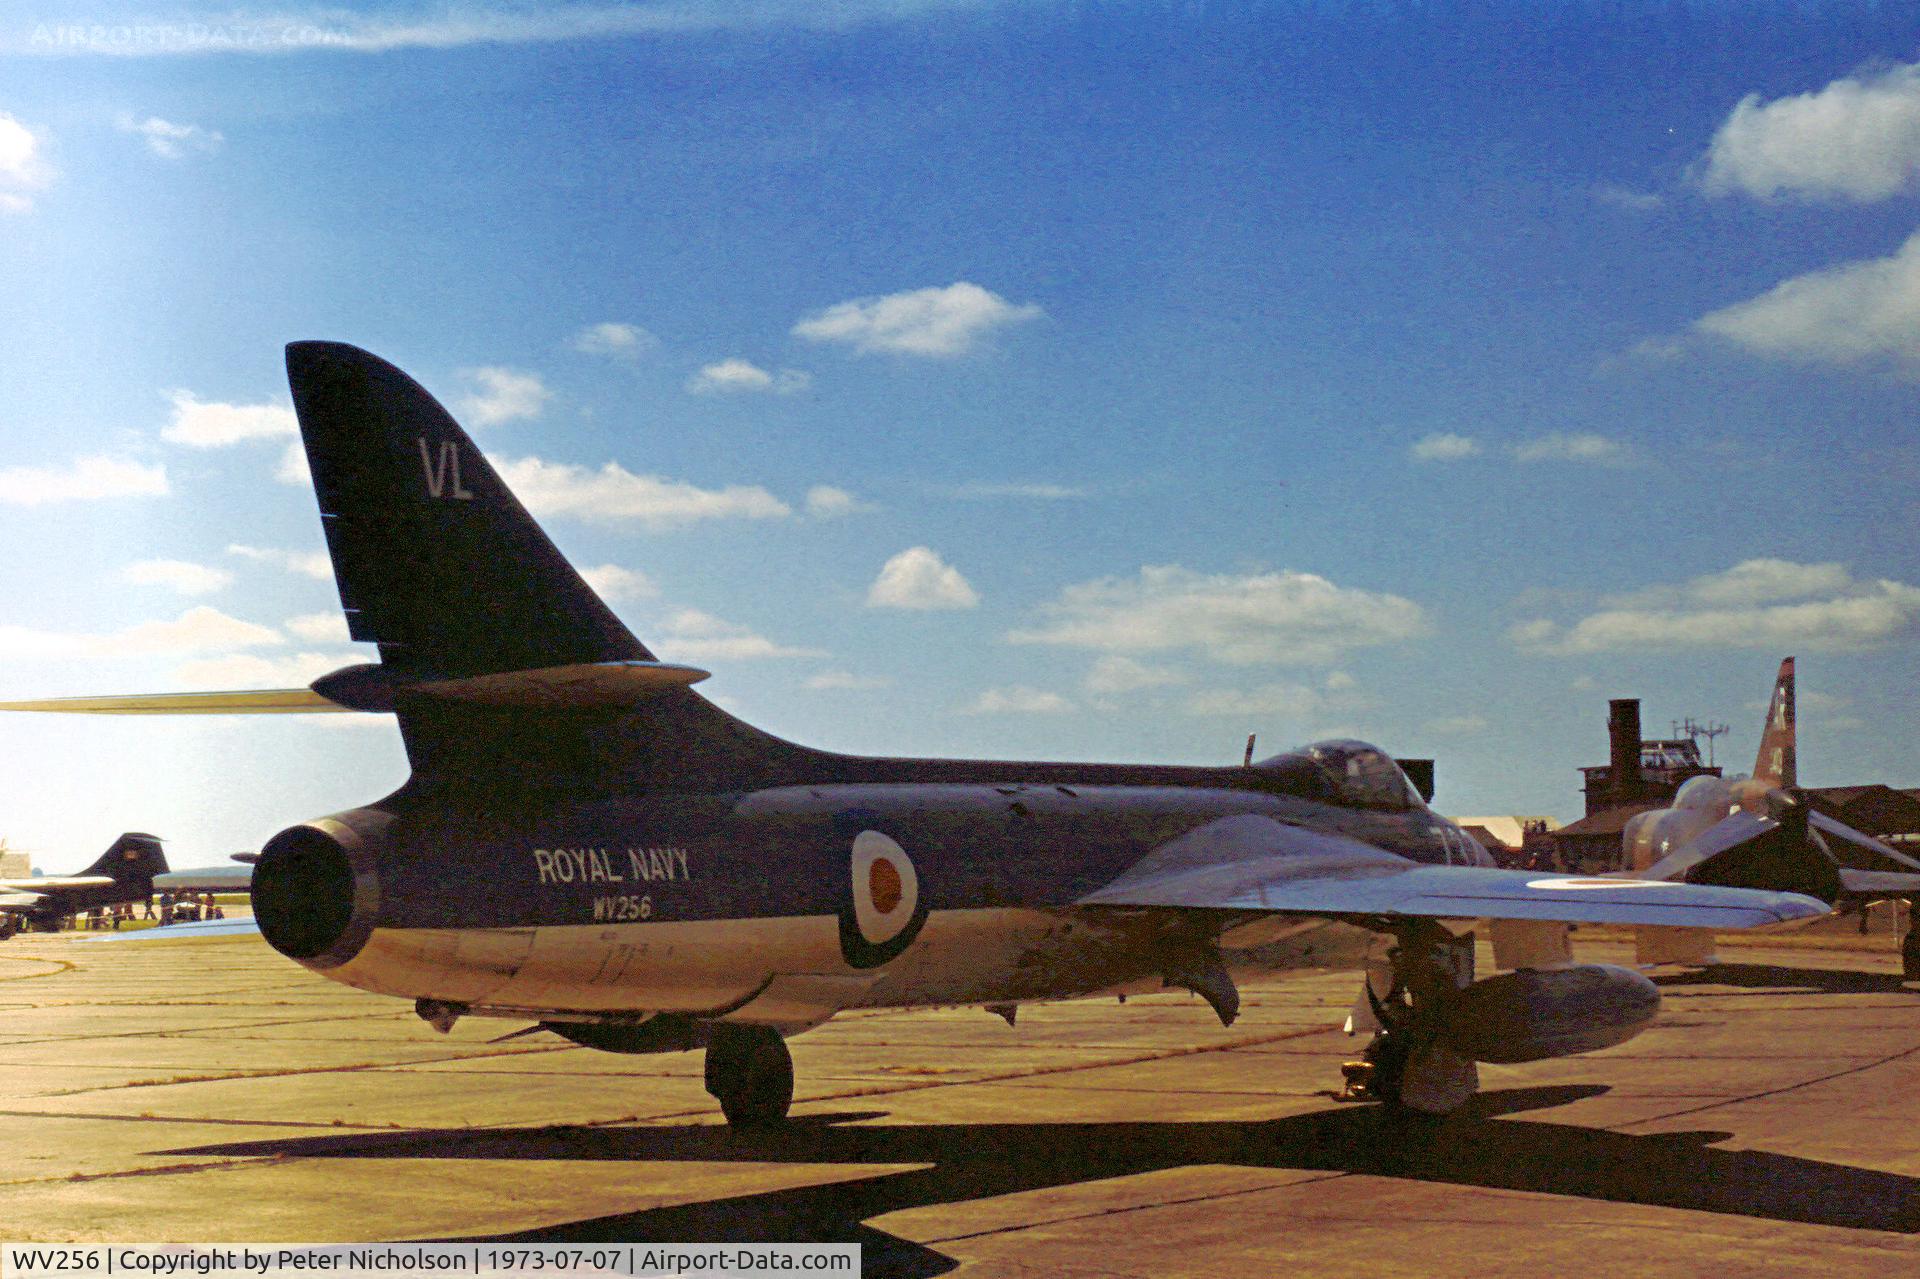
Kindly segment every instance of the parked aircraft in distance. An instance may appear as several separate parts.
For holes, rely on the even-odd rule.
[[[810,749],[757,731],[691,690],[707,672],[657,660],[577,575],[442,406],[396,367],[348,345],[301,341],[286,352],[292,391],[350,634],[379,646],[380,661],[327,674],[307,689],[15,703],[16,708],[100,711],[351,709],[394,713],[413,768],[407,784],[386,799],[288,828],[265,843],[252,887],[260,931],[278,951],[339,982],[414,1000],[418,1015],[443,1032],[468,1014],[514,1018],[589,1047],[630,1054],[705,1048],[705,1083],[732,1123],[771,1123],[786,1116],[794,1083],[786,1039],[852,1008],[980,1004],[1012,1021],[1021,1002],[1174,987],[1194,991],[1228,1024],[1239,1004],[1222,952],[1339,919],[1391,940],[1357,1002],[1356,1021],[1377,1029],[1357,1078],[1372,1096],[1420,1111],[1447,1112],[1477,1089],[1476,1061],[1519,1063],[1623,1043],[1655,1017],[1658,989],[1628,968],[1567,962],[1561,921],[1744,928],[1816,916],[1823,904],[1787,893],[1506,872],[1456,826],[1435,814],[1390,755],[1359,741],[1330,741],[1235,768],[856,757]],[[1475,981],[1470,920],[1493,920],[1499,975]]]
[[[1778,669],[1752,777],[1729,780],[1702,775],[1681,785],[1672,806],[1635,815],[1623,830],[1627,875],[1698,883],[1773,888],[1816,896],[1842,914],[1858,911],[1877,901],[1905,898],[1911,920],[1915,901],[1920,901],[1920,863],[1873,837],[1813,809],[1797,785],[1797,732],[1794,657],[1787,657]],[[1713,950],[1711,930],[1656,928],[1636,929],[1639,960],[1648,963],[1709,963]],[[1910,927],[1902,947],[1904,977],[1920,980],[1920,935]]]
[[[52,930],[68,917],[100,907],[145,900],[152,895],[154,878],[169,869],[158,837],[133,831],[120,836],[102,856],[77,876],[40,876],[0,881],[0,938],[10,937],[24,926]]]

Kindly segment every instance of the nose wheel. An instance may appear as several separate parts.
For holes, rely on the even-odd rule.
[[[794,1077],[791,1055],[780,1033],[769,1027],[722,1024],[713,1027],[706,1052],[704,1079],[706,1090],[718,1100],[729,1124],[736,1127],[766,1127],[783,1122],[793,1099]]]

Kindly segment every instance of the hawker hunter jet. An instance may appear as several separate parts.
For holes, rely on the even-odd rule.
[[[1797,785],[1795,662],[1788,656],[1779,667],[1752,776],[1729,781],[1703,774],[1680,786],[1672,806],[1636,815],[1623,830],[1626,875],[1642,878],[1788,890],[1818,897],[1842,915],[1859,911],[1876,901],[1905,898],[1911,913],[1920,896],[1920,863],[1877,839],[1814,809]],[[1640,962],[1698,964],[1712,959],[1712,932],[1698,929],[1643,928],[1636,930]],[[1902,951],[1904,977],[1920,980],[1920,934],[1909,928]]]
[[[387,798],[285,829],[264,845],[252,888],[261,933],[279,952],[341,983],[413,1000],[419,1016],[443,1032],[465,1015],[519,1019],[581,1045],[625,1054],[704,1049],[706,1086],[736,1125],[784,1119],[795,1082],[785,1039],[854,1008],[981,1005],[1013,1021],[1020,1003],[1174,987],[1196,992],[1228,1024],[1239,1005],[1224,953],[1335,919],[1370,929],[1388,942],[1356,1003],[1355,1023],[1377,1031],[1353,1077],[1363,1090],[1392,1104],[1444,1113],[1476,1090],[1476,1061],[1518,1062],[1600,1049],[1637,1035],[1657,1013],[1656,986],[1624,967],[1569,963],[1558,926],[1563,921],[1747,928],[1817,915],[1822,903],[1783,892],[1505,872],[1461,829],[1432,812],[1396,760],[1364,742],[1331,741],[1235,768],[860,757],[814,750],[757,731],[691,689],[708,672],[658,660],[580,579],[441,405],[396,367],[348,345],[301,341],[286,352],[292,392],[350,633],[378,645],[380,661],[324,675],[308,689],[32,704],[34,710],[352,710],[393,713],[412,765],[409,782]],[[1471,920],[1492,920],[1501,975],[1474,981]]]
[[[159,838],[131,831],[119,837],[105,854],[77,876],[41,876],[0,881],[0,939],[13,936],[23,925],[46,930],[56,929],[63,919],[100,907],[147,900],[153,894],[155,877],[169,870]]]

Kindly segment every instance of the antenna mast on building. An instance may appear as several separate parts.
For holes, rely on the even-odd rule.
[[[1714,739],[1730,731],[1729,725],[1722,723],[1698,723],[1689,717],[1682,722],[1674,724],[1676,736],[1683,735],[1696,741],[1701,737],[1706,737],[1709,747],[1708,766],[1714,766]]]

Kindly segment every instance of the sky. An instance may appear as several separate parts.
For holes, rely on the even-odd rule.
[[[404,367],[453,410],[559,544],[650,648],[715,672],[702,691],[780,736],[857,753],[1216,763],[1338,735],[1437,760],[1442,812],[1580,815],[1579,766],[1605,762],[1606,699],[1641,697],[1650,736],[1685,717],[1732,726],[1713,746],[1735,772],[1749,768],[1776,662],[1798,657],[1803,782],[1919,784],[1920,43],[1897,5],[1356,4],[876,0],[254,7],[250,4],[8,4],[0,32],[0,698],[298,685],[370,654],[347,640],[295,441],[281,348],[306,337],[355,342]],[[150,719],[0,715],[0,836],[53,872],[85,865],[122,829],[162,834],[176,866],[213,863],[296,822],[379,798],[407,776],[392,721],[379,716]]]

